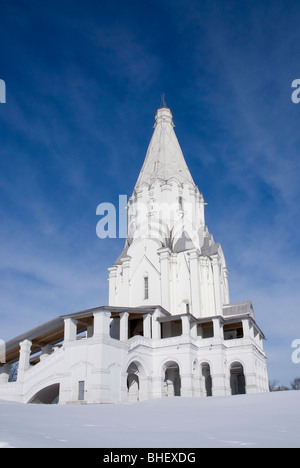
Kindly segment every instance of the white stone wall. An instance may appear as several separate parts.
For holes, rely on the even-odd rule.
[[[227,341],[223,340],[221,319],[216,317],[214,325],[215,334],[213,338],[192,337],[192,321],[182,316],[183,324],[181,336],[160,339],[159,335],[153,339],[142,336],[138,336],[122,341],[110,338],[109,332],[110,314],[100,312],[95,316],[99,323],[94,326],[94,333],[92,337],[78,340],[70,337],[66,330],[67,338],[62,346],[55,351],[33,367],[22,370],[16,383],[0,383],[0,398],[27,403],[41,390],[54,384],[60,384],[59,403],[78,403],[78,390],[80,381],[84,382],[84,402],[89,403],[115,403],[129,401],[135,398],[141,400],[164,397],[166,393],[166,369],[170,366],[174,371],[174,366],[178,365],[181,384],[180,392],[181,396],[207,396],[207,385],[203,376],[203,366],[210,369],[212,396],[220,396],[231,395],[230,372],[231,364],[236,363],[242,365],[245,377],[246,393],[268,392],[268,380],[265,355],[262,346],[255,336],[253,327],[247,326],[249,319],[244,319],[244,337]],[[133,368],[134,379],[138,381],[138,395],[128,392],[127,378]]]

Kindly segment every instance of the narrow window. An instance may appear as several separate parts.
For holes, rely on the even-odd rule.
[[[189,303],[186,303],[186,313],[189,314],[190,312],[190,307]]]
[[[148,299],[149,297],[149,281],[148,277],[144,277],[144,299]]]
[[[179,209],[182,210],[183,210],[183,200],[182,196],[179,196]]]

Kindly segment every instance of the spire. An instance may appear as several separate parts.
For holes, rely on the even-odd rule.
[[[166,181],[173,177],[179,180],[180,183],[188,182],[195,185],[185,160],[174,130],[173,115],[171,109],[166,106],[164,94],[162,96],[162,107],[156,110],[155,117],[154,132],[147,151],[145,160],[137,181],[135,188],[137,188],[144,183],[151,184],[157,177]]]

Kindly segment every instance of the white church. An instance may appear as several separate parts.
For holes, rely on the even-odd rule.
[[[251,301],[230,303],[228,276],[224,254],[220,244],[215,242],[206,225],[204,214],[205,202],[189,171],[175,133],[172,112],[165,104],[156,111],[154,130],[141,171],[128,204],[128,234],[123,251],[109,269],[109,305],[57,317],[7,342],[0,366],[0,399],[30,403],[110,403],[133,402],[174,396],[197,397],[221,396],[265,392],[269,391],[266,358],[263,347],[264,335],[256,322]],[[17,378],[10,381],[10,368],[18,361]]]

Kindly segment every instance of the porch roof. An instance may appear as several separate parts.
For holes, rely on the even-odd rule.
[[[6,355],[6,362],[12,363],[17,361],[19,357],[19,344],[26,339],[32,342],[32,352],[37,352],[44,346],[48,344],[57,344],[64,340],[64,319],[68,318],[72,318],[78,321],[78,333],[84,330],[89,323],[89,318],[92,318],[94,313],[104,311],[108,311],[112,313],[118,313],[127,312],[131,314],[153,314],[157,308],[166,316],[171,315],[167,311],[160,306],[125,307],[107,306],[102,306],[85,310],[74,313],[62,315],[55,318],[13,338],[5,343]]]

